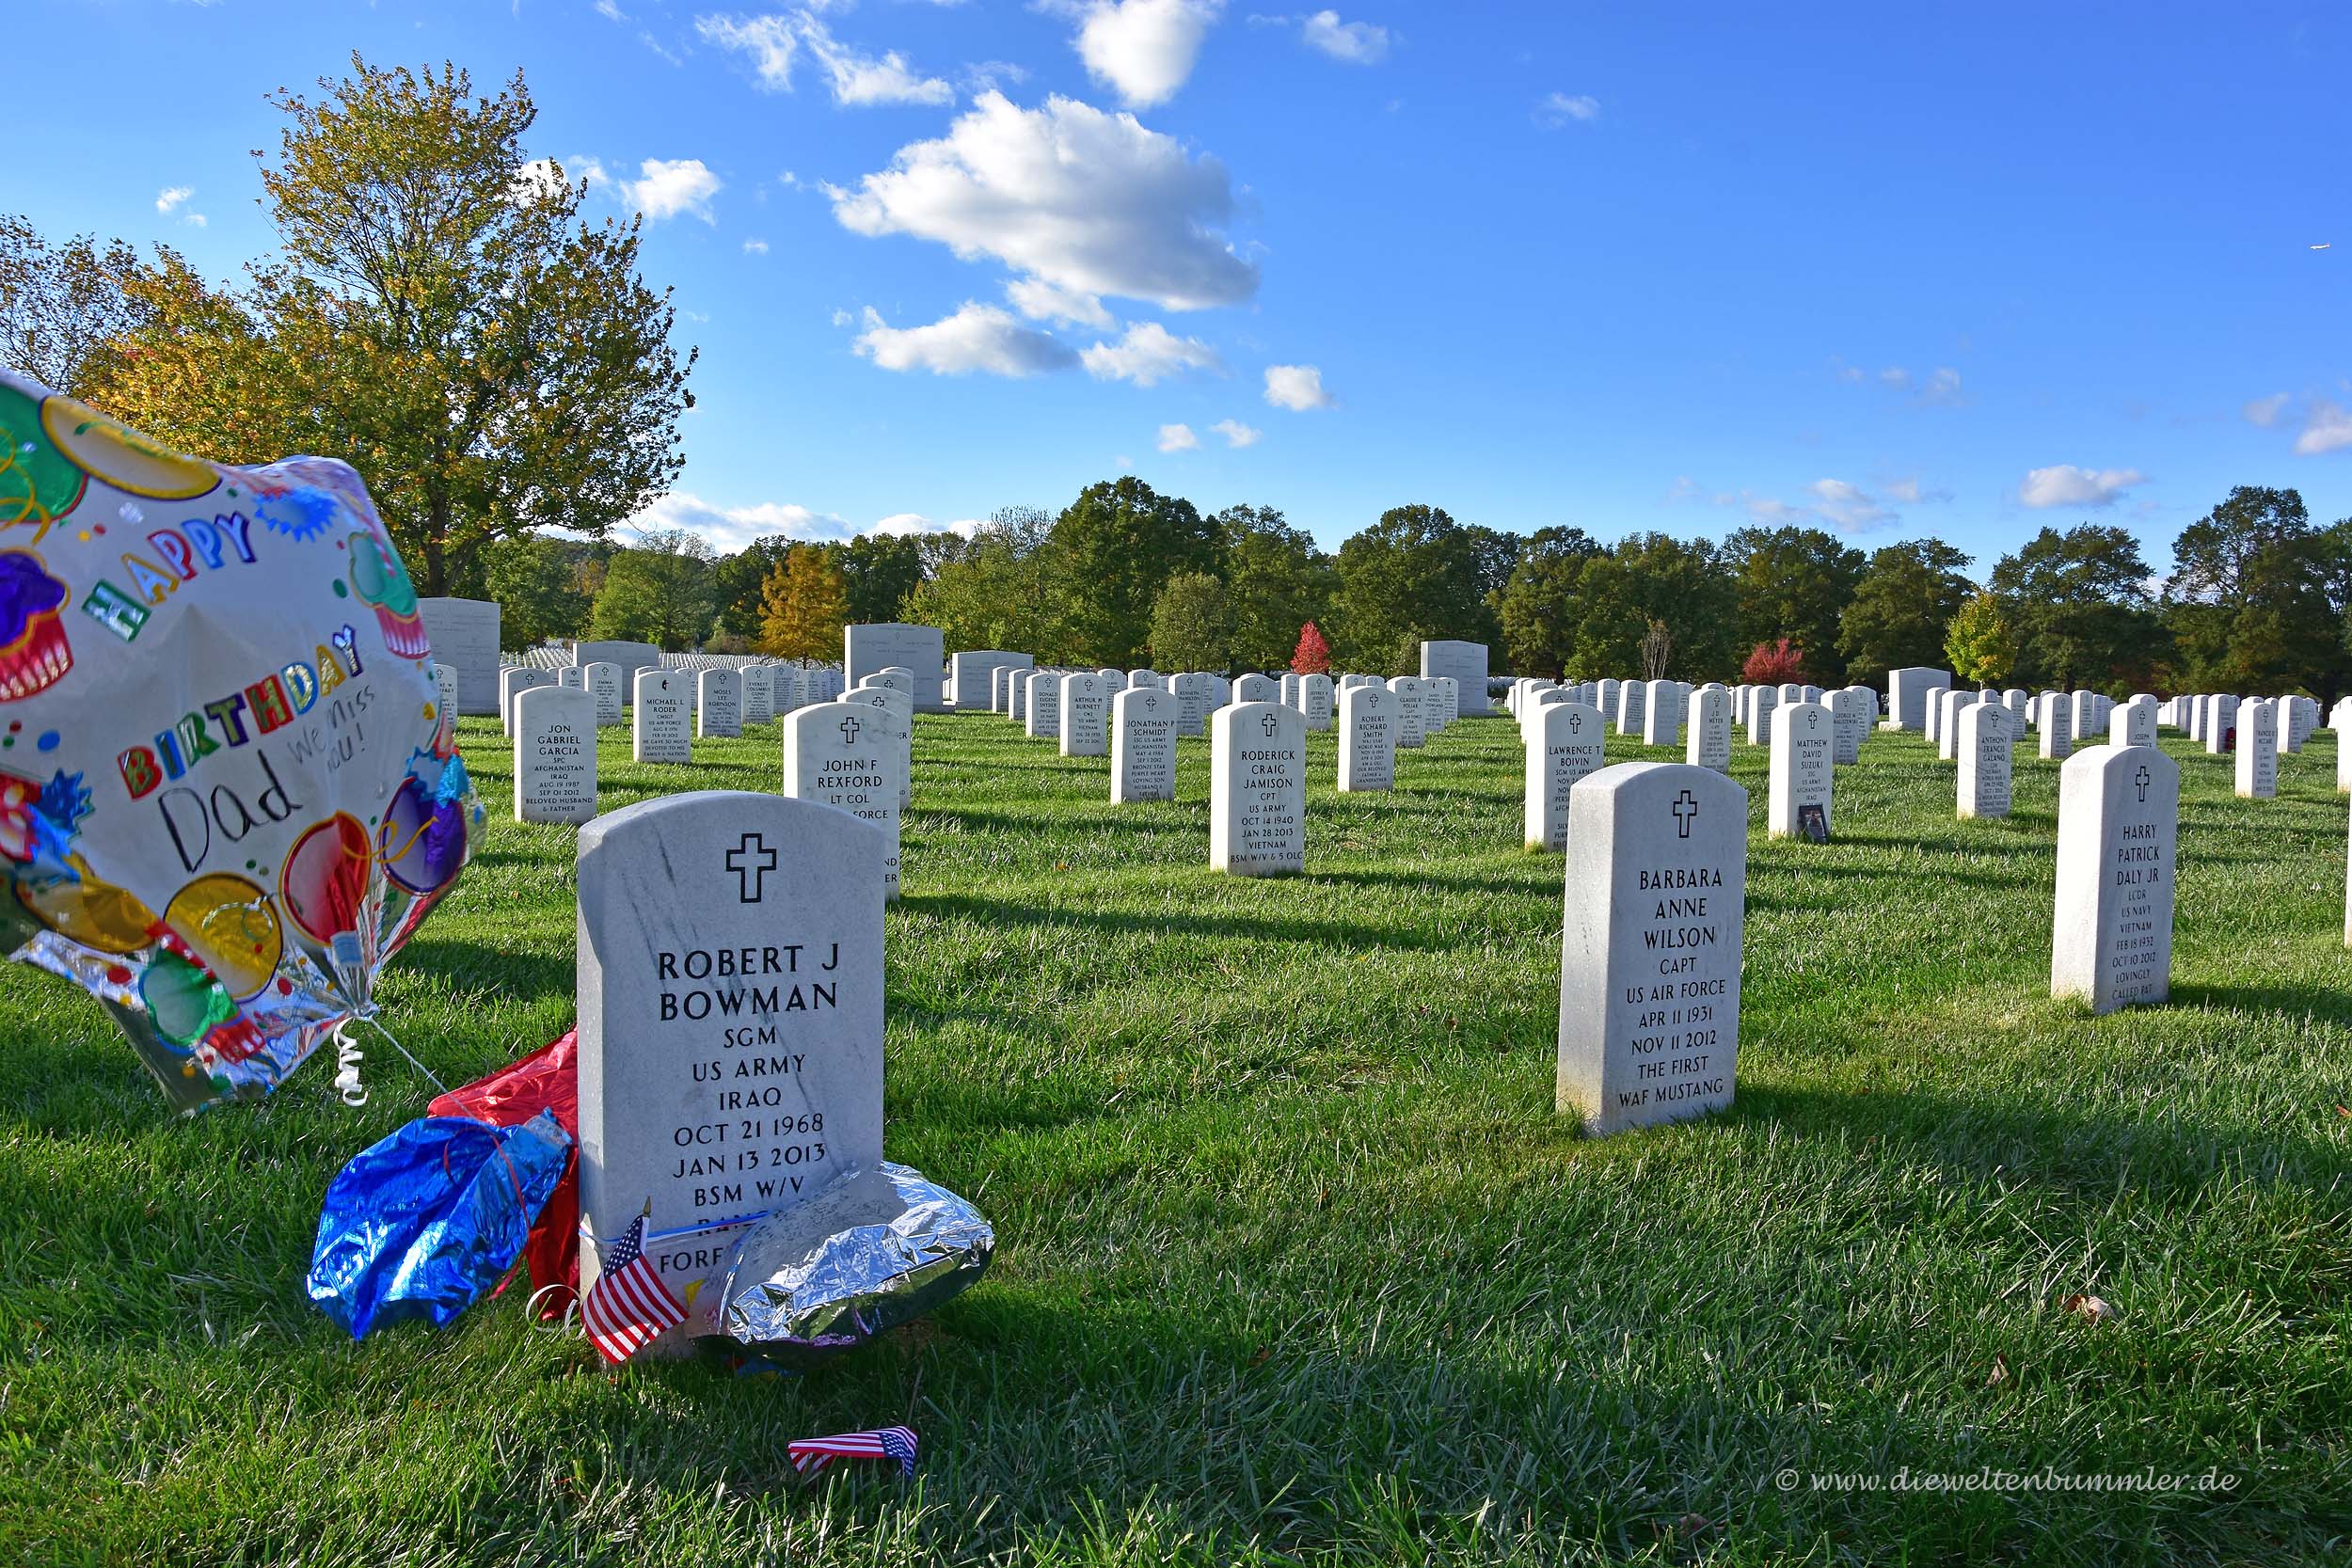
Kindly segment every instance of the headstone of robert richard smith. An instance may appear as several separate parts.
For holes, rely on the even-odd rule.
[[[513,742],[515,816],[520,822],[582,824],[596,817],[597,805],[596,701],[584,688],[556,686],[531,689],[516,694]]]
[[[2162,1003],[2169,994],[2180,767],[2159,748],[2108,746],[2080,751],[2061,768],[2052,967],[2052,995],[2083,998],[2097,1014],[2133,1004]]]
[[[1211,867],[1241,876],[1262,876],[1304,870],[1306,749],[1304,718],[1296,710],[1273,703],[1239,703],[1218,709],[1212,721]]]
[[[745,1228],[760,1215],[807,1200],[845,1171],[872,1168],[882,1156],[883,1001],[883,836],[820,805],[761,794],[694,791],[644,800],[591,822],[579,835],[577,950],[580,1200],[590,1241],[581,1247],[581,1288],[594,1287],[599,1243],[611,1243],[650,1205],[644,1252],[690,1313],[653,1351],[682,1354],[695,1334],[708,1333],[717,1291],[707,1285]]]
[[[1643,762],[1607,767],[1581,781],[1570,793],[1556,1091],[1558,1110],[1581,1116],[1586,1132],[1597,1135],[1696,1115],[1730,1104],[1735,1085],[1744,905],[1747,792],[1723,774],[1692,765]]]

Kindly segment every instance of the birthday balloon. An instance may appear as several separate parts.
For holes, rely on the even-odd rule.
[[[167,451],[82,404],[0,371],[0,953],[77,982],[104,1005],[175,1105],[188,1109],[272,1090],[347,1019],[373,1017],[376,975],[458,877],[484,817],[454,746],[453,715],[441,713],[416,592],[356,472],[335,461],[301,457],[253,468],[220,466]]]

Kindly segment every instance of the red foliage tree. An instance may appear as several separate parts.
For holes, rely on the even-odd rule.
[[[1778,685],[1799,683],[1804,680],[1803,653],[1786,636],[1772,643],[1756,645],[1742,666],[1741,679],[1751,685]]]
[[[1301,675],[1328,673],[1330,667],[1329,646],[1314,623],[1311,620],[1303,626],[1291,664],[1292,673]]]

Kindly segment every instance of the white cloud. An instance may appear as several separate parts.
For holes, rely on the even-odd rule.
[[[770,250],[769,243],[760,238],[746,238],[742,243],[741,248],[746,255],[767,255]]]
[[[1894,520],[1897,515],[1851,482],[1824,477],[1807,487],[1815,499],[1814,509],[1819,515],[1845,531],[1859,532]]]
[[[2090,470],[2073,465],[2058,465],[2030,470],[2020,486],[2020,501],[2029,509],[2066,506],[2108,507],[2127,490],[2145,482],[2147,476],[2135,469]]]
[[[1535,117],[1539,123],[1554,128],[1564,127],[1572,122],[1588,123],[1598,119],[1602,108],[1597,100],[1588,95],[1572,95],[1554,90],[1540,102],[1535,109]]]
[[[1883,493],[1888,500],[1903,504],[1939,503],[1952,500],[1952,493],[1945,488],[1926,485],[1918,476],[1913,476],[1893,481],[1883,486]]]
[[[624,22],[628,19],[614,0],[594,0],[593,8],[596,13],[610,21],[616,23]]]
[[[1157,449],[1163,454],[1199,450],[1200,440],[1187,424],[1182,423],[1162,424],[1158,429]]]
[[[1241,449],[1252,446],[1262,439],[1263,432],[1231,418],[1216,422],[1211,429],[1224,436],[1229,448]]]
[[[554,159],[541,158],[524,163],[509,182],[507,197],[510,204],[520,207],[543,200],[561,197],[566,189],[566,180],[561,167]]]
[[[854,341],[855,352],[892,371],[928,370],[936,374],[962,374],[976,372],[1016,378],[1068,368],[1078,363],[1077,354],[1050,335],[1022,325],[1004,309],[967,301],[957,312],[933,324],[909,328],[891,328],[871,307],[864,311],[865,329]]]
[[[1043,280],[1025,277],[1008,281],[1005,292],[1013,305],[1027,318],[1059,324],[1078,324],[1107,331],[1116,325],[1110,313],[1094,294],[1064,289]]]
[[[1302,25],[1303,42],[1339,61],[1370,66],[1385,56],[1390,41],[1386,27],[1362,22],[1343,23],[1335,10],[1326,9],[1307,17]]]
[[[836,219],[849,230],[869,236],[903,233],[946,244],[961,259],[993,256],[1017,271],[1075,293],[1125,296],[1177,310],[1236,304],[1254,293],[1259,277],[1216,230],[1233,204],[1227,172],[1214,157],[1188,158],[1176,139],[1077,101],[1053,96],[1041,109],[1024,110],[991,91],[953,122],[945,137],[902,147],[887,170],[864,176],[856,190],[831,189]]]
[[[2259,427],[2271,428],[2276,426],[2291,400],[2289,393],[2280,392],[2251,400],[2243,405],[2242,414],[2247,421]]]
[[[813,16],[803,11],[799,19],[801,40],[827,74],[834,103],[845,107],[902,103],[946,104],[954,102],[955,91],[946,80],[918,76],[897,51],[887,51],[879,57],[861,55],[853,48],[836,41],[826,27]]]
[[[862,534],[895,535],[949,531],[970,538],[985,526],[980,519],[962,519],[947,524],[934,524],[921,513],[906,512],[891,515],[862,528],[840,515],[792,503],[764,502],[747,506],[721,507],[691,492],[675,491],[661,497],[625,521],[624,528],[640,533],[678,528],[699,535],[723,554],[739,551],[760,538],[780,536],[796,541],[826,542],[850,539]]]
[[[202,229],[208,227],[208,219],[205,214],[199,212],[189,212],[183,221],[188,226]]]
[[[1167,102],[1184,86],[1194,67],[1206,31],[1222,10],[1224,0],[1091,0],[1084,5],[1064,2],[1044,7],[1078,18],[1081,26],[1073,44],[1090,75],[1115,88],[1128,107],[1148,107]]]
[[[792,68],[798,52],[798,40],[791,18],[774,14],[743,18],[721,15],[697,17],[695,30],[705,41],[745,55],[750,61],[759,86],[766,90],[790,90]]]
[[[1947,404],[1957,402],[1961,393],[1962,378],[1958,370],[1948,367],[1937,367],[1931,373],[1920,391],[1920,401],[1936,404]]]
[[[167,214],[190,198],[195,194],[192,186],[168,186],[160,190],[155,199],[155,210],[158,214]]]
[[[2294,450],[2297,454],[2313,455],[2352,448],[2352,412],[2326,399],[2319,399],[2312,402],[2305,424],[2295,444]]]
[[[1221,361],[1214,349],[1198,339],[1176,337],[1158,323],[1133,323],[1118,342],[1099,342],[1082,352],[1081,357],[1090,375],[1103,380],[1129,380],[1140,387],[1149,387],[1186,370],[1221,370]]]
[[[1296,411],[1303,411],[1331,406],[1333,400],[1323,388],[1319,367],[1300,365],[1273,365],[1264,371],[1264,400],[1271,404]]]
[[[850,325],[856,319],[851,313],[845,309],[837,308],[831,312],[830,318],[833,325],[839,327]]]
[[[649,221],[660,221],[688,213],[708,223],[716,223],[708,202],[723,187],[722,180],[698,159],[663,160],[646,159],[640,164],[640,180],[616,182],[625,200],[641,211]]]

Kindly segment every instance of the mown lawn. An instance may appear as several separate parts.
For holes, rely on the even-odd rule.
[[[369,1053],[370,1104],[348,1112],[316,1062],[270,1104],[173,1120],[93,1004],[29,970],[0,973],[0,1560],[179,1563],[709,1562],[2291,1561],[2352,1551],[2352,959],[2341,942],[2346,822],[2328,734],[2283,764],[2278,801],[2234,801],[2227,764],[2168,737],[2185,772],[2172,1003],[2096,1020],[2046,998],[2057,770],[2020,747],[2015,816],[1956,822],[1953,772],[1915,737],[1875,736],[1839,782],[1831,847],[1766,842],[1762,750],[1734,746],[1753,820],[1738,1107],[1710,1120],[1588,1143],[1551,1110],[1562,863],[1521,849],[1518,744],[1508,721],[1465,721],[1402,761],[1394,795],[1336,797],[1330,736],[1315,736],[1307,875],[1232,880],[1206,869],[1207,742],[1184,741],[1179,802],[1112,808],[1104,760],[1066,760],[989,715],[921,719],[903,901],[888,917],[890,1151],[979,1201],[1002,1241],[983,1285],[892,1342],[792,1382],[682,1364],[605,1373],[584,1343],[533,1328],[516,1291],[438,1332],[412,1323],[353,1345],[301,1292],[323,1189],[347,1156],[420,1112],[430,1089],[388,1048]],[[494,822],[465,880],[381,982],[388,1024],[453,1085],[541,1043],[572,1021],[572,833],[509,824],[510,768],[492,723],[467,721],[468,756]],[[1808,1477],[1908,1470],[2226,1477],[2229,1489],[2102,1494],[1817,1490]],[[606,807],[684,787],[774,788],[780,750],[772,725],[680,768],[631,765],[624,730],[605,732]],[[899,1420],[920,1431],[925,1463],[912,1486],[867,1472],[797,1490],[783,1453],[789,1438]],[[2064,1305],[2085,1292],[2121,1314],[2095,1323]]]

